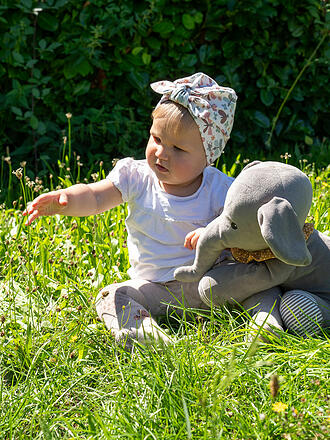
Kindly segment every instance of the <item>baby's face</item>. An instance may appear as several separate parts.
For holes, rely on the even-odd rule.
[[[155,173],[162,188],[170,194],[181,196],[187,196],[193,194],[199,187],[202,181],[203,171],[206,165],[206,158],[199,130],[195,123],[185,130],[169,130],[167,126],[167,118],[154,118],[150,132],[150,136],[146,150],[146,158],[149,166]]]

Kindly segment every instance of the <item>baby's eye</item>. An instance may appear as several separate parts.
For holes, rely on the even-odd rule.
[[[175,149],[173,150],[180,151],[185,151],[183,149],[177,146],[172,147]]]
[[[231,228],[235,230],[239,229],[238,228],[237,224],[233,222],[231,222]]]
[[[153,136],[154,141],[158,144],[162,143],[161,142],[161,139],[159,137],[155,136]]]

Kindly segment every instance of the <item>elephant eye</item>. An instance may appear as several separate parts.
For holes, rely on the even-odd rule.
[[[232,222],[231,224],[231,228],[235,230],[237,230],[238,229],[238,225],[237,227],[236,223]]]

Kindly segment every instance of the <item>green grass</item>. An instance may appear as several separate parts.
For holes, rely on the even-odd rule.
[[[60,217],[43,218],[25,228],[19,205],[32,198],[33,192],[21,179],[21,198],[12,209],[2,207],[0,214],[0,376],[0,439],[220,439],[325,439],[329,437],[329,384],[330,354],[329,333],[304,340],[288,334],[268,344],[246,343],[246,323],[242,311],[224,308],[207,314],[195,310],[192,320],[173,318],[161,321],[175,340],[170,346],[136,346],[132,354],[113,344],[111,336],[97,319],[94,307],[95,298],[101,286],[125,279],[128,262],[127,250],[125,246],[125,210],[121,207],[96,217],[76,219]],[[315,189],[311,217],[320,231],[329,230],[329,170],[317,171],[311,166],[304,166]],[[275,397],[270,390],[270,383],[274,375],[280,379],[280,390]],[[280,413],[274,411],[273,405],[279,402],[284,404]],[[70,184],[69,178],[62,176],[64,186]]]

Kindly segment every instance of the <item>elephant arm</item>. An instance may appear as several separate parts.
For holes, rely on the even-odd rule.
[[[179,281],[184,282],[188,282],[199,281],[202,277],[213,265],[224,249],[223,243],[219,235],[218,219],[216,218],[206,227],[199,238],[196,250],[195,260],[192,266],[183,266],[176,269],[173,276]]]
[[[286,281],[291,274],[297,267],[288,265],[276,259],[263,262],[255,262],[246,264],[233,261],[224,261],[206,273],[199,283],[199,293],[203,301],[208,305],[212,304],[216,306],[220,306],[226,303],[240,303],[254,294],[273,287],[279,286]]]

